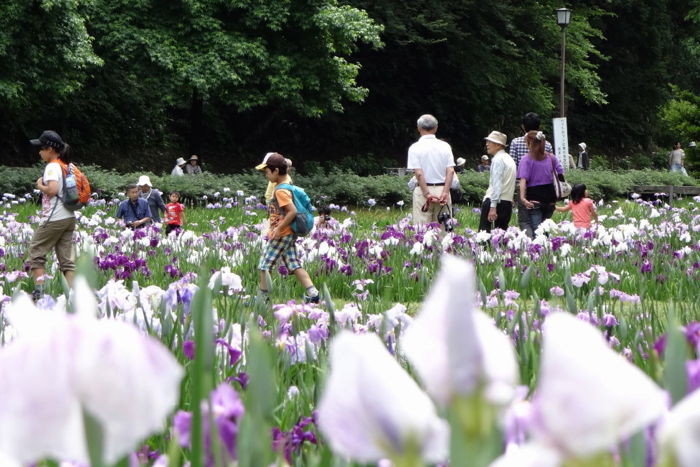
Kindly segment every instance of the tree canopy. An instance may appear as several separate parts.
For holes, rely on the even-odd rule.
[[[530,110],[540,113],[546,130],[558,110],[561,31],[554,18],[554,10],[563,5],[554,1],[496,0],[487,5],[473,0],[436,0],[432,2],[373,0],[90,0],[0,0],[0,162],[15,165],[36,161],[25,141],[47,127],[59,131],[74,147],[80,160],[117,168],[169,170],[175,157],[197,152],[210,170],[232,172],[249,166],[268,150],[280,151],[299,162],[344,165],[359,171],[404,163],[406,148],[415,137],[415,119],[424,112],[434,113],[440,121],[440,136],[450,141],[458,154],[479,156],[484,134],[495,128],[517,137],[521,116]],[[572,1],[567,6],[573,10],[571,23],[566,30],[566,95],[570,137],[587,141],[595,152],[611,155],[649,150],[678,137],[678,123],[664,124],[681,114],[677,104],[681,90],[687,102],[698,92],[700,46],[696,31],[700,15],[700,0]]]

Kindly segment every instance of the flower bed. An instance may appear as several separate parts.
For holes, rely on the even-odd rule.
[[[267,465],[277,462],[308,466],[327,465],[333,457],[408,467],[452,460],[450,465],[488,465],[501,455],[498,465],[614,465],[614,461],[694,465],[700,446],[682,435],[692,429],[697,404],[700,303],[697,299],[700,274],[700,197],[669,207],[662,199],[600,203],[601,224],[591,231],[577,230],[563,216],[545,224],[534,240],[513,228],[491,234],[473,232],[479,215],[466,208],[457,213],[454,232],[443,235],[437,225],[414,228],[401,207],[351,210],[334,206],[335,227],[298,240],[299,256],[325,298],[320,306],[299,303],[303,292],[283,266],[273,273],[272,307],[252,299],[257,287],[256,263],[262,250],[261,225],[266,213],[255,197],[224,189],[205,208],[189,209],[187,231],[167,238],[159,228],[124,230],[113,221],[114,201],[101,200],[81,213],[75,244],[82,257],[74,295],[68,302],[52,262],[46,295],[35,306],[25,299],[11,300],[17,288],[31,287],[24,261],[33,226],[31,197],[4,196],[0,242],[3,315],[0,356],[0,394],[8,409],[0,413],[0,453],[26,464],[47,458],[113,463],[128,457],[144,465],[190,462],[194,465]],[[45,443],[32,442],[39,432]],[[163,393],[159,407],[151,401]]]

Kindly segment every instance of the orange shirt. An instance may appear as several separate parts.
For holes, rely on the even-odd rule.
[[[270,232],[279,225],[284,217],[283,211],[285,207],[293,204],[292,194],[290,190],[284,189],[276,189],[273,198],[270,202],[268,208],[270,224]],[[282,237],[294,234],[290,224],[283,228],[279,235]]]
[[[182,214],[184,210],[184,205],[177,203],[168,203],[166,206],[165,219],[165,223],[175,225],[182,226]]]
[[[569,206],[572,212],[573,220],[575,227],[589,229],[591,226],[592,213],[595,212],[595,206],[593,202],[590,198],[582,198],[578,204],[575,204],[571,201],[569,201]]]

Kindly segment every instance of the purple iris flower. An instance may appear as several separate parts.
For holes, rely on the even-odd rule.
[[[693,321],[695,322],[688,323],[685,327],[685,335],[687,340],[693,347],[693,348],[697,349],[700,342],[700,322]]]
[[[202,417],[203,421],[213,418],[222,451],[217,454],[225,456],[230,461],[236,460],[236,439],[238,431],[238,424],[245,411],[244,406],[236,391],[226,383],[223,383],[211,392],[209,400],[202,401]],[[178,410],[173,421],[173,427],[178,437],[180,445],[184,447],[191,447],[192,413]],[[202,424],[206,450],[206,466],[214,466],[217,453],[213,452],[211,427],[209,423],[203,422]]]
[[[613,314],[607,313],[603,315],[603,322],[604,326],[609,327],[613,327],[618,325],[618,322],[616,318]]]
[[[247,387],[249,381],[249,377],[247,373],[245,372],[241,372],[235,377],[231,378],[231,380],[237,382],[241,387],[244,391]]]
[[[192,340],[188,340],[183,343],[183,352],[186,357],[190,360],[194,360],[195,354],[195,344]]]
[[[700,387],[700,360],[690,360],[686,362],[687,382],[688,385],[687,390],[688,394],[693,392]]]
[[[272,442],[273,450],[279,452],[283,452],[285,459],[290,465],[294,464],[292,455],[300,453],[304,443],[308,441],[311,444],[317,445],[317,438],[315,433],[310,429],[309,425],[313,425],[314,421],[311,417],[307,417],[300,420],[292,429],[287,432],[282,431],[279,427],[272,428]]]
[[[229,354],[230,362],[231,367],[236,364],[240,358],[242,354],[241,350],[236,348],[232,346],[227,342],[223,339],[220,338],[215,341],[218,345],[220,345],[227,349]]]

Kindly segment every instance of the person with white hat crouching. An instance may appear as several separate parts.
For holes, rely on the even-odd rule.
[[[179,157],[176,161],[176,164],[171,173],[172,176],[184,176],[184,168],[186,164],[186,162],[183,157]]]
[[[141,175],[137,183],[139,190],[139,197],[145,199],[149,204],[151,215],[151,221],[161,223],[160,212],[165,213],[166,208],[162,197],[162,193],[158,190],[153,188],[149,176]]]

